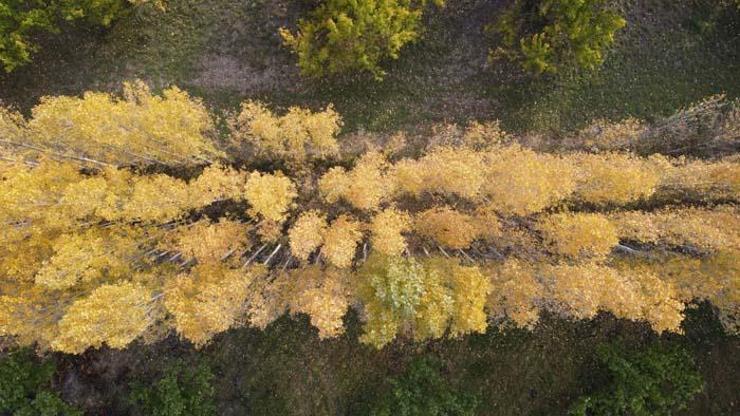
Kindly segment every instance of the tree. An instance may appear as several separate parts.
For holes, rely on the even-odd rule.
[[[477,225],[477,221],[471,216],[452,209],[447,206],[428,209],[417,214],[414,220],[414,228],[416,232],[423,236],[433,240],[437,243],[450,248],[457,249],[463,249],[469,247],[472,242],[479,236],[480,232]]]
[[[310,254],[322,245],[327,227],[326,215],[315,210],[311,210],[300,214],[300,215],[289,231],[290,248],[293,255],[300,260],[307,261]]]
[[[351,266],[356,250],[357,245],[362,238],[362,232],[360,223],[356,221],[349,216],[343,214],[336,218],[330,225],[324,234],[324,244],[322,250],[322,255],[324,255],[329,263],[339,268],[347,268]]]
[[[82,412],[66,403],[50,387],[56,368],[53,361],[49,360],[38,362],[30,350],[25,349],[12,352],[0,359],[0,413],[17,416],[35,415],[47,416],[81,416]]]
[[[286,46],[298,55],[300,71],[305,75],[315,77],[338,74],[353,71],[365,71],[371,73],[377,80],[381,80],[385,74],[380,65],[384,59],[398,59],[401,49],[407,44],[412,43],[420,38],[422,9],[426,6],[426,1],[414,2],[407,0],[327,0],[311,12],[308,19],[299,19],[297,33],[293,33],[282,27],[280,33]],[[435,1],[440,6],[443,1]]]
[[[239,143],[246,142],[252,145],[257,156],[280,160],[287,160],[295,164],[300,165],[308,161],[337,155],[339,148],[336,138],[342,126],[342,119],[330,104],[321,112],[312,112],[308,109],[297,107],[290,107],[285,115],[277,116],[260,102],[247,101],[241,104],[241,112],[231,122],[232,138]]]
[[[526,70],[537,74],[561,72],[573,68],[593,70],[603,64],[605,51],[614,41],[615,33],[626,25],[625,19],[607,6],[607,0],[517,0],[510,8],[503,13],[491,28],[500,35],[503,45],[491,53],[491,59],[506,58],[518,63]]]
[[[174,165],[199,163],[222,154],[215,147],[209,136],[214,133],[214,126],[210,115],[201,101],[190,97],[187,93],[175,87],[164,90],[161,96],[153,95],[142,81],[123,84],[123,99],[107,93],[86,92],[82,97],[45,97],[32,111],[32,118],[28,121],[24,144],[30,144],[44,152],[63,155],[71,159],[84,161],[95,165],[166,164]]]
[[[374,416],[419,416],[423,415],[432,416],[474,416],[478,402],[478,398],[471,394],[453,389],[448,378],[443,375],[441,365],[437,362],[428,358],[415,359],[400,377],[390,379],[390,389],[381,396],[373,403],[369,415]]]
[[[557,253],[574,259],[583,258],[605,258],[619,242],[617,231],[616,227],[604,216],[599,214],[582,214],[562,213],[548,216],[543,218],[538,225],[539,229],[543,234],[546,244]]]
[[[581,153],[569,155],[567,159],[574,165],[578,167],[576,181],[575,197],[584,202],[596,205],[621,205],[648,198],[656,192],[661,180],[661,174],[658,168],[647,160],[638,158],[630,154],[614,153],[599,154],[599,155]]]
[[[406,249],[407,245],[403,233],[411,231],[411,219],[408,213],[400,211],[394,208],[389,208],[375,215],[370,225],[371,241],[373,248],[379,251],[383,254],[391,256],[396,255],[400,255]]]
[[[378,152],[368,152],[361,156],[351,171],[347,172],[343,167],[332,167],[319,179],[319,190],[327,202],[335,203],[341,199],[346,201],[356,208],[364,210],[374,211],[391,196],[393,184],[386,175],[387,163],[384,155]]]
[[[163,8],[163,0],[24,0],[5,0],[0,8],[0,61],[6,72],[10,72],[23,65],[31,62],[31,56],[38,48],[31,38],[35,34],[39,32],[59,32],[58,25],[61,20],[73,21],[78,20],[85,20],[92,24],[107,27],[133,5],[137,6],[147,3],[151,3]]]
[[[452,259],[430,259],[421,263],[412,258],[372,254],[358,271],[358,295],[364,305],[365,323],[362,341],[379,348],[391,341],[400,331],[411,331],[415,339],[441,338],[449,327],[451,337],[473,332],[484,332],[487,326],[484,307],[490,288],[488,279],[483,276],[477,267],[462,266]]]
[[[628,414],[639,416],[668,416],[679,410],[685,409],[692,398],[703,390],[703,381],[689,352],[682,348],[653,346],[643,351],[628,351],[616,344],[603,344],[597,348],[599,361],[605,366],[611,380],[609,384],[598,391],[580,398],[571,407],[569,414],[574,416]]]
[[[162,374],[153,385],[145,385],[139,382],[131,382],[131,389],[130,400],[149,415],[154,416],[211,416],[216,414],[216,406],[214,400],[214,387],[212,386],[214,375],[208,365],[201,362],[194,366],[188,365],[181,360],[167,365]]]
[[[490,201],[488,205],[494,210],[506,215],[526,215],[538,212],[546,208],[557,204],[570,196],[575,188],[576,170],[572,164],[557,155],[541,154],[515,144],[507,146],[495,146],[487,152],[486,176],[482,182],[482,194]]]
[[[294,199],[297,195],[296,188],[292,181],[280,172],[273,174],[264,174],[255,171],[250,174],[245,187],[245,198],[251,204],[250,215],[257,216],[266,220],[281,223],[285,220],[285,214],[291,207]]]
[[[197,265],[188,273],[182,273],[166,283],[164,290],[164,305],[174,318],[174,326],[180,335],[198,347],[205,345],[213,336],[234,326],[244,311],[244,304],[247,297],[250,283],[263,272],[258,267],[247,270],[232,269],[221,263],[203,263]]]
[[[89,347],[99,347],[104,343],[113,348],[124,348],[147,329],[153,323],[152,309],[148,307],[152,297],[151,292],[139,285],[127,282],[116,284],[104,285],[97,288],[87,297],[76,301],[71,305],[59,322],[59,334],[52,344],[53,349],[60,351],[79,354]]]
[[[457,148],[442,146],[433,149],[418,160],[405,159],[395,164],[391,175],[397,183],[397,187],[400,192],[406,192],[418,196],[423,192],[434,192],[446,195],[457,195],[463,198],[475,199],[478,195],[481,187],[485,181],[485,163],[484,154],[467,148]]]

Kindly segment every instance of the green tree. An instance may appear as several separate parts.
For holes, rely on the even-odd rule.
[[[401,377],[390,379],[391,388],[375,402],[369,414],[373,416],[473,416],[478,403],[478,398],[471,394],[454,390],[447,379],[441,374],[439,362],[429,359],[417,359],[411,363],[407,371]]]
[[[58,31],[58,25],[61,20],[84,20],[95,25],[109,26],[113,20],[122,14],[131,3],[135,5],[150,2],[150,0],[1,0],[0,5],[0,62],[7,73],[31,61],[31,56],[38,48],[31,38],[35,33],[45,31],[54,33]],[[161,4],[161,0],[155,0],[151,3]]]
[[[146,415],[153,416],[208,416],[216,414],[214,399],[214,389],[211,384],[214,376],[209,367],[202,363],[193,367],[185,365],[183,361],[176,361],[165,368],[163,376],[152,385],[145,385],[139,382],[132,383],[132,392],[130,398]]]
[[[0,360],[0,414],[18,416],[82,416],[81,412],[64,402],[57,394],[50,390],[50,381],[57,369],[52,361],[37,362],[30,350],[23,349],[15,352]]]
[[[492,52],[491,59],[504,58],[517,62],[527,71],[539,74],[560,72],[564,69],[575,67],[592,70],[601,65],[604,59],[604,52],[614,41],[614,34],[626,25],[625,19],[607,6],[608,0],[517,0],[497,21],[491,28],[501,36],[503,45]]]
[[[286,45],[298,55],[301,72],[308,76],[318,77],[353,71],[366,71],[372,73],[376,79],[381,80],[386,73],[380,67],[380,61],[387,59],[397,59],[402,48],[406,45],[420,39],[422,30],[421,23],[422,10],[426,4],[426,0],[326,0],[310,13],[309,18],[299,20],[297,33],[292,33],[283,27],[280,32]],[[434,0],[439,6],[444,0]]]
[[[597,348],[599,359],[607,368],[611,381],[598,392],[580,398],[570,409],[570,416],[626,415],[641,416],[671,416],[675,411],[685,409],[692,397],[703,390],[702,378],[695,368],[691,354],[683,348],[654,346],[636,353],[628,351],[617,344],[605,344]]]

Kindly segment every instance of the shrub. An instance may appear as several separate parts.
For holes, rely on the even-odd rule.
[[[369,413],[373,416],[384,416],[388,415],[401,416],[435,416],[439,415],[454,416],[474,415],[479,398],[471,394],[454,390],[447,379],[441,374],[440,365],[431,359],[417,359],[411,363],[407,371],[400,377],[390,379],[391,389],[376,402]]]
[[[513,6],[504,13],[491,28],[502,37],[503,45],[491,53],[493,59],[503,57],[518,62],[527,71],[539,74],[544,73],[553,73],[573,67],[593,69],[603,64],[605,50],[613,43],[615,32],[625,26],[626,22],[622,16],[606,7],[607,0],[517,0]]]
[[[6,72],[10,72],[18,67],[31,61],[31,54],[36,51],[37,47],[28,37],[39,31],[58,32],[57,24],[61,20],[77,20],[84,19],[93,24],[105,26],[109,26],[113,20],[122,14],[128,6],[126,0],[7,0],[0,3],[0,61]],[[149,0],[128,0],[128,3],[136,5],[149,2]],[[161,0],[151,1],[161,6]]]
[[[578,416],[617,415],[628,414],[638,416],[652,416],[671,415],[675,411],[685,408],[694,395],[702,391],[702,378],[694,366],[692,357],[687,350],[678,347],[668,348],[652,347],[645,351],[630,354],[618,346],[606,344],[599,347],[598,354],[600,361],[607,367],[611,380],[600,392],[582,397],[570,408],[570,415]]]
[[[48,388],[56,368],[52,361],[39,362],[35,361],[30,350],[19,350],[0,360],[0,414],[5,414],[17,416],[35,415],[46,416],[82,416],[81,412],[66,403],[55,393]]]
[[[214,389],[211,384],[214,376],[209,367],[202,363],[194,367],[188,366],[179,361],[166,367],[163,376],[149,387],[137,382],[132,384],[132,392],[130,398],[146,415],[155,416],[201,416],[216,415],[214,400]]]
[[[308,76],[318,77],[353,71],[368,71],[378,80],[382,79],[385,73],[380,66],[380,62],[385,59],[397,59],[403,46],[420,39],[422,10],[427,0],[416,1],[408,0],[329,0],[322,3],[310,14],[309,18],[299,20],[297,33],[292,33],[283,27],[280,32],[286,46],[290,47],[298,56],[302,73]],[[434,0],[438,4],[442,5],[442,0]]]

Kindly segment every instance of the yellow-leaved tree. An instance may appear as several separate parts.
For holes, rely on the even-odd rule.
[[[257,156],[280,160],[286,160],[296,165],[300,165],[308,161],[330,157],[338,154],[339,148],[336,138],[342,126],[341,118],[331,105],[327,106],[325,110],[318,112],[312,112],[308,109],[297,107],[290,107],[285,115],[277,116],[262,103],[253,101],[247,101],[241,104],[241,112],[231,121],[232,137],[238,143],[246,142],[250,144]]]
[[[187,273],[180,274],[166,284],[164,291],[164,304],[168,312],[173,315],[175,328],[180,335],[197,346],[203,346],[215,335],[228,329],[237,324],[245,312],[244,308],[250,282],[265,271],[258,267],[246,270],[230,268],[222,263],[203,263],[197,265]]]
[[[120,165],[160,163],[172,165],[198,163],[217,157],[223,154],[213,145],[214,126],[211,116],[202,103],[176,87],[164,90],[161,96],[153,95],[143,82],[124,83],[123,96],[119,98],[107,93],[87,92],[81,97],[45,97],[33,110],[23,136],[23,144],[32,146],[42,151],[86,162]]]
[[[319,179],[319,189],[328,203],[335,203],[341,199],[346,201],[356,208],[364,210],[375,210],[388,199],[392,191],[392,183],[386,175],[387,163],[384,154],[377,152],[369,152],[362,155],[351,171],[347,171],[341,167],[333,167]]]
[[[293,255],[300,260],[307,261],[310,254],[322,245],[327,227],[326,215],[315,210],[311,210],[300,214],[300,215],[289,231],[290,248]]]

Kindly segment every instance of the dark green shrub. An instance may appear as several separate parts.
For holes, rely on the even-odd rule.
[[[570,408],[570,416],[626,415],[639,416],[667,416],[686,407],[694,395],[702,391],[703,385],[702,378],[695,368],[692,357],[688,351],[679,347],[666,348],[657,346],[636,353],[627,351],[618,345],[602,345],[597,349],[599,358],[607,368],[611,382],[603,386],[599,392],[581,398]]]
[[[138,382],[132,383],[131,401],[147,415],[152,416],[208,416],[216,414],[214,399],[214,389],[212,385],[213,375],[209,367],[203,364],[193,367],[185,365],[183,362],[179,361],[166,367],[163,376],[154,383],[145,385]]]
[[[63,401],[57,394],[50,390],[51,379],[56,370],[54,363],[50,361],[37,362],[30,350],[20,350],[0,360],[0,414],[18,416],[77,416],[83,414]]]
[[[461,392],[454,391],[440,372],[440,364],[428,359],[420,359],[412,362],[408,370],[399,378],[390,380],[391,389],[381,396],[370,411],[371,416],[457,416],[474,415],[478,400],[474,395]]]
[[[525,70],[535,73],[553,73],[571,68],[594,69],[603,63],[605,50],[613,43],[615,33],[626,24],[625,18],[607,7],[607,0],[517,0],[509,9],[505,11],[491,28],[500,35],[503,45],[491,53],[491,59],[505,58],[519,63]]]
[[[397,59],[402,47],[419,39],[421,35],[421,22],[422,10],[426,4],[426,0],[326,0],[310,13],[309,18],[299,20],[297,33],[293,34],[283,27],[280,32],[286,45],[298,55],[300,71],[305,75],[316,77],[355,71],[366,71],[371,73],[378,79],[382,79],[384,72],[380,67],[380,62],[385,59]],[[434,0],[439,6],[444,0]]]
[[[31,55],[38,48],[30,38],[36,32],[58,32],[58,23],[63,19],[69,21],[83,19],[92,24],[107,26],[117,17],[125,11],[129,4],[141,4],[149,2],[161,4],[161,0],[1,0],[0,5],[0,63],[6,72],[10,72],[18,67],[31,61]]]

